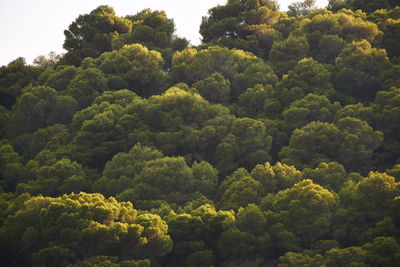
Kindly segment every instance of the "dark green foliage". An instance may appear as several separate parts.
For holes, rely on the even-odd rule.
[[[249,88],[238,97],[238,115],[241,116],[254,117],[258,117],[264,113],[264,105],[268,98],[272,97],[273,89],[271,85],[266,85],[256,84],[253,88]]]
[[[169,233],[174,241],[175,241],[173,250],[166,257],[166,266],[200,266],[204,265],[208,266],[212,265],[213,261],[212,253],[209,249],[208,251],[204,239],[207,230],[207,226],[199,216],[192,216],[188,214],[179,214],[181,215],[170,216],[167,221],[169,228]]]
[[[339,109],[340,105],[338,102],[332,103],[324,96],[320,96],[310,93],[303,98],[295,101],[287,108],[283,111],[282,116],[283,118],[282,127],[285,131],[289,133],[295,129],[300,128],[313,121],[327,122],[331,122],[335,113]]]
[[[327,123],[317,122],[312,122],[300,129],[296,129],[290,139],[289,146],[283,148],[280,154],[283,162],[290,164],[294,164],[300,168],[309,167],[315,167],[322,162],[337,161],[343,164],[351,170],[366,172],[369,168],[367,166],[373,156],[373,151],[379,147],[383,139],[382,133],[374,130],[369,126],[367,122],[359,120],[355,118],[346,117],[338,121],[336,125]]]
[[[132,22],[127,19],[124,19],[116,16],[112,7],[106,6],[100,6],[89,14],[81,15],[63,32],[66,38],[63,46],[68,52],[61,61],[65,64],[78,66],[85,57],[96,57],[103,52],[110,51],[112,40],[118,36],[118,34],[131,32],[132,28]]]
[[[306,58],[299,61],[296,66],[294,70],[289,72],[287,76],[285,76],[279,84],[278,87],[283,88],[288,88],[299,87],[303,90],[304,94],[313,93],[319,95],[332,96],[333,92],[333,86],[329,83],[330,78],[330,74],[324,66],[316,61],[310,58]]]
[[[105,166],[103,172],[103,177],[99,179],[93,184],[93,191],[101,193],[107,196],[114,196],[120,193],[129,187],[133,187],[133,178],[141,172],[146,162],[155,159],[162,158],[163,154],[159,151],[148,147],[143,147],[139,144],[137,144],[127,153],[118,153],[113,156],[112,160],[108,161]]]
[[[22,89],[30,84],[35,84],[37,79],[41,73],[41,69],[39,68],[27,65],[24,58],[20,57],[11,62],[6,66],[0,67],[0,104],[9,109],[13,106],[15,102],[17,97],[21,96]]]
[[[259,164],[250,173],[251,177],[260,182],[264,189],[265,193],[275,193],[281,190],[292,187],[296,183],[300,181],[303,177],[302,173],[294,168],[293,166],[289,166],[278,162],[273,166],[268,162],[263,165]]]
[[[304,169],[303,173],[305,177],[310,178],[316,183],[334,191],[338,192],[344,183],[348,180],[351,180],[348,178],[348,174],[345,169],[342,165],[336,162],[332,162],[326,163],[324,162],[319,164],[315,169],[308,168]]]
[[[99,106],[95,104],[86,109],[79,112],[75,115],[73,120],[72,125],[76,125],[80,119],[80,115],[88,114],[89,118],[83,118],[80,125],[76,129],[76,134],[70,145],[70,151],[72,158],[91,167],[95,167],[104,166],[105,162],[110,159],[112,155],[122,150],[126,147],[126,138],[123,129],[118,125],[118,121],[122,114],[122,110],[121,106],[106,102],[102,102]],[[99,113],[95,113],[97,108]],[[90,114],[93,110],[94,112]]]
[[[174,35],[175,27],[173,19],[168,19],[164,11],[153,11],[146,9],[132,16],[130,15],[124,18],[116,16],[112,7],[106,6],[100,6],[88,14],[80,15],[64,32],[65,38],[64,47],[68,52],[61,60],[62,64],[79,66],[86,57],[96,58],[102,53],[121,48],[125,45],[140,43],[152,49],[160,51],[163,55],[165,60],[170,62],[172,55],[175,51],[185,49],[188,45],[188,41],[184,38],[180,38]]]
[[[96,97],[102,92],[107,89],[107,82],[105,78],[103,73],[99,70],[94,68],[83,69],[78,69],[78,70],[66,89],[65,94],[73,97],[79,104],[80,108],[84,108],[91,104]]]
[[[14,134],[31,133],[40,128],[43,128],[58,123],[70,123],[72,117],[78,109],[78,105],[76,100],[69,96],[59,95],[53,88],[42,86],[32,87],[30,86],[25,88],[12,109],[11,116],[15,131]]]
[[[74,77],[77,70],[77,68],[73,66],[70,66],[62,65],[60,66],[59,66],[55,69],[48,70],[42,74],[39,78],[39,81],[44,82],[45,85],[53,88],[59,91],[65,90],[69,84],[70,82]]]
[[[124,17],[132,22],[132,31],[127,33],[123,33],[112,40],[112,45],[113,49],[118,49],[127,44],[138,43],[142,44],[151,49],[159,51],[163,56],[164,60],[170,65],[171,59],[174,52],[185,49],[189,43],[185,38],[179,38],[174,34],[175,26],[173,19],[169,19],[164,11],[151,11],[150,9],[146,9],[133,16]]]
[[[399,4],[395,1],[391,0],[368,0],[364,1],[358,0],[349,0],[345,2],[347,2],[350,8],[354,10],[361,9],[367,13],[371,13],[376,10],[380,9],[393,8]]]
[[[20,58],[0,68],[0,266],[36,266],[187,267],[352,266],[397,266],[400,260],[400,65],[398,49],[400,9],[393,0],[331,0],[327,9],[314,9],[312,0],[292,3],[288,12],[280,12],[274,0],[229,0],[223,5],[211,8],[199,27],[204,43],[189,49],[187,40],[175,36],[174,22],[162,11],[144,10],[134,15],[119,18],[111,7],[100,6],[88,14],[79,16],[68,28],[64,45],[68,52],[61,57],[53,53],[35,58],[33,67]]]
[[[269,160],[270,158],[269,152],[272,140],[271,136],[267,135],[265,126],[262,122],[248,118],[241,118],[234,121],[228,134],[217,147],[216,154],[216,159],[218,166],[222,173],[226,175],[235,169],[242,166],[249,169],[254,167],[257,163],[262,163]]]
[[[265,259],[270,253],[272,244],[270,235],[265,231],[267,221],[259,207],[253,204],[240,208],[237,214],[235,225],[223,232],[219,240],[219,251],[222,262],[222,266],[262,266],[262,263],[265,263]]]
[[[290,70],[294,69],[298,61],[302,59],[307,57],[309,50],[309,45],[306,38],[302,36],[298,37],[293,35],[282,41],[274,42],[269,57],[273,67],[275,71],[280,77],[285,74]]]
[[[346,42],[359,41],[364,39],[373,44],[378,43],[381,37],[381,33],[376,24],[365,20],[365,14],[349,12],[349,10],[342,10],[336,13],[324,11],[322,12],[315,12],[310,14],[310,18],[304,19],[301,22],[301,28],[305,33],[310,46],[310,52],[313,57],[324,63],[333,63],[336,58],[344,47]]]
[[[228,210],[232,209],[236,210],[247,205],[247,204],[251,204],[258,203],[261,199],[261,197],[265,194],[261,183],[254,179],[250,177],[243,177],[229,185],[225,191],[221,198],[221,209]]]
[[[258,84],[270,84],[275,85],[277,79],[271,68],[264,62],[250,53],[240,50],[233,49],[231,50],[221,47],[212,46],[200,51],[193,48],[187,49],[176,53],[172,59],[171,76],[174,82],[185,82],[190,84],[208,77],[216,72],[220,74],[231,83],[232,97],[235,98],[248,88]]]
[[[229,103],[230,93],[230,84],[229,80],[224,79],[222,75],[218,73],[214,73],[208,77],[193,84],[193,87],[197,89],[202,96],[209,101],[213,103],[218,103],[225,104]]]
[[[57,262],[63,265],[80,261],[96,256],[105,255],[131,260],[157,257],[165,255],[171,248],[172,242],[167,233],[168,226],[159,216],[151,214],[144,214],[138,215],[129,202],[117,202],[114,198],[105,199],[101,194],[91,194],[82,193],[62,196],[58,198],[42,197],[35,197],[26,202],[13,217],[9,217],[3,225],[1,239],[8,242],[8,248],[2,246],[3,252],[8,252],[3,260],[5,264],[13,264],[14,259],[16,264],[22,264],[29,260],[29,253],[34,253],[32,257],[33,263],[56,266]],[[26,248],[22,251],[18,251],[22,247]],[[126,246],[130,243],[134,246]]]
[[[1,183],[0,185],[4,190],[9,191],[14,191],[18,183],[22,182],[26,179],[25,174],[25,169],[21,162],[19,154],[15,152],[13,146],[5,142],[0,142],[0,179]]]
[[[200,33],[203,37],[203,42],[212,44],[241,49],[252,52],[256,55],[264,58],[268,57],[269,50],[271,49],[273,42],[281,39],[281,34],[273,28],[274,24],[287,17],[285,13],[279,11],[277,3],[269,0],[257,1],[234,1],[227,1],[227,5],[215,7],[209,10],[209,16],[202,18],[202,22],[200,28]]]
[[[300,129],[296,129],[290,139],[289,146],[283,148],[280,154],[282,158],[282,161],[288,164],[296,164],[299,168],[310,167],[316,167],[321,162],[328,162],[333,160],[333,158],[337,156],[337,148],[340,144],[340,130],[335,125],[321,122],[312,122]]]
[[[354,246],[342,249],[338,248],[333,248],[325,252],[324,255],[317,254],[307,255],[307,253],[295,253],[289,252],[280,258],[280,262],[279,267],[292,266],[319,266],[323,265],[330,266],[396,266],[397,262],[399,258],[400,246],[396,240],[390,237],[385,237],[381,236],[374,239],[373,241],[358,247]]]
[[[376,120],[377,128],[383,132],[385,137],[384,142],[382,148],[383,152],[378,157],[380,162],[385,165],[388,164],[392,164],[398,160],[400,156],[398,148],[400,147],[399,136],[399,126],[400,128],[398,117],[399,112],[400,90],[394,87],[387,91],[382,91],[377,94],[374,105],[372,106],[374,111],[376,115]]]
[[[75,264],[70,264],[67,266],[76,267],[83,267],[102,266],[123,267],[150,267],[151,263],[149,259],[143,260],[125,260],[121,262],[119,262],[117,257],[107,256],[95,256],[83,261],[81,261]]]
[[[381,76],[390,66],[385,50],[373,48],[371,46],[366,40],[359,42],[353,42],[344,49],[335,60],[335,68],[334,85],[338,92],[352,102],[356,101],[369,102],[373,101],[377,92],[382,88]]]
[[[90,191],[90,181],[88,180],[85,172],[81,165],[68,159],[62,159],[57,161],[53,154],[49,151],[43,150],[36,155],[35,159],[30,161],[26,164],[27,174],[29,174],[31,180],[26,183],[19,183],[17,190],[19,192],[27,192],[33,195],[37,195],[42,194],[48,196],[59,196],[63,194],[75,192],[76,193],[83,191]],[[42,158],[46,158],[46,162],[43,162]]]
[[[398,43],[398,37],[399,39],[398,31],[399,33],[400,5],[392,9],[381,9],[377,10],[372,14],[370,15],[370,19],[378,25],[379,29],[383,31],[382,46],[386,49],[387,53],[390,58],[398,57],[400,55],[396,47],[396,43]]]
[[[196,163],[191,169],[186,163],[184,159],[180,157],[165,157],[152,160],[147,160],[144,164],[139,173],[134,178],[132,182],[132,187],[125,190],[117,197],[124,201],[131,201],[137,204],[141,208],[151,208],[158,201],[165,201],[171,204],[176,204],[181,205],[189,201],[193,193],[196,191],[210,195],[210,192],[215,192],[216,188],[216,176],[215,172],[209,164],[205,163],[199,163],[199,167]]]
[[[127,45],[118,50],[108,52],[101,54],[96,60],[88,59],[83,62],[83,68],[89,68],[94,67],[99,69],[105,74],[107,86],[112,90],[125,89],[127,88],[141,96],[149,96],[156,93],[160,93],[160,88],[165,88],[166,76],[162,69],[164,64],[164,61],[160,53],[153,50],[150,50],[139,44],[133,44],[131,45]]]
[[[302,246],[306,248],[313,242],[322,238],[329,231],[333,213],[337,204],[337,198],[332,192],[320,186],[315,184],[310,180],[303,180],[295,185],[291,188],[280,191],[274,195],[268,195],[261,201],[260,206],[263,211],[271,210],[271,214],[278,223],[282,223],[287,230],[300,238]]]

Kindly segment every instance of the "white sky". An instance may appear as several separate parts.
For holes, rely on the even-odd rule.
[[[64,52],[62,47],[64,40],[64,31],[79,15],[88,13],[100,5],[109,5],[113,7],[118,16],[133,15],[146,8],[154,10],[162,10],[166,11],[168,17],[174,19],[178,36],[187,38],[195,45],[200,43],[200,34],[198,33],[201,20],[201,17],[207,15],[207,10],[219,4],[222,5],[228,0],[0,0],[0,66],[8,64],[11,61],[19,57],[24,57],[28,64],[32,62],[34,58],[40,55],[47,55],[51,50],[60,53]],[[300,1],[282,0],[277,0],[280,4],[281,10],[285,10],[290,3]],[[317,6],[322,7],[327,5],[328,0],[317,0]]]

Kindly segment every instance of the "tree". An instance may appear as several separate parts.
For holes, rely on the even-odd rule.
[[[398,36],[400,28],[400,17],[398,14],[399,7],[398,6],[390,10],[378,10],[374,12],[371,16],[372,18],[375,14],[378,16],[383,16],[383,20],[376,22],[383,31],[382,45],[386,50],[390,58],[396,57],[400,56],[400,54],[396,48],[396,44],[398,41]]]
[[[94,191],[101,193],[107,196],[114,196],[120,193],[126,189],[133,186],[133,178],[141,172],[146,162],[152,160],[158,159],[163,157],[163,154],[158,150],[137,144],[127,153],[120,152],[114,155],[112,159],[106,163],[103,172],[103,177],[96,181],[93,186]]]
[[[130,20],[122,18],[116,16],[112,7],[103,5],[96,8],[88,14],[80,15],[73,23],[69,25],[68,30],[64,30],[65,39],[63,47],[68,51],[64,56],[61,62],[65,64],[79,66],[84,58],[89,57],[96,57],[103,53],[112,49],[111,44],[113,39],[120,34],[132,32],[132,23]]]
[[[238,116],[245,116],[253,118],[257,117],[263,114],[265,101],[270,98],[272,98],[273,90],[272,85],[266,85],[256,84],[253,88],[249,88],[238,97]]]
[[[313,168],[322,162],[337,161],[352,170],[367,171],[374,150],[379,147],[383,139],[382,133],[374,130],[365,121],[361,121],[355,118],[346,117],[338,121],[335,125],[327,123],[317,122],[312,122],[300,129],[295,130],[290,138],[289,145],[283,148],[280,153],[283,163],[292,164],[300,168],[309,167]]]
[[[160,93],[162,89],[166,88],[166,76],[163,70],[164,63],[165,63],[160,53],[154,50],[150,50],[144,46],[139,44],[132,44],[121,47],[121,49],[103,53],[96,59],[88,59],[83,62],[83,68],[89,68],[96,67],[102,71],[107,79],[107,85],[110,90],[128,89],[136,93],[141,96],[149,96],[156,93]]]
[[[76,267],[97,266],[105,266],[120,267],[124,267],[128,266],[131,267],[149,267],[151,266],[151,262],[147,259],[143,260],[125,260],[120,262],[117,257],[105,256],[95,256],[83,261],[79,261],[78,263],[74,264],[70,264],[68,265],[72,267]]]
[[[185,91],[176,87],[172,87],[162,94],[138,101],[135,101],[127,107],[125,115],[121,117],[120,122],[124,129],[128,134],[128,139],[131,145],[133,145],[139,142],[145,145],[155,146],[160,149],[163,153],[168,154],[186,155],[194,160],[199,161],[203,159],[208,160],[205,156],[207,151],[204,151],[204,146],[208,146],[210,142],[218,141],[223,138],[223,133],[219,133],[215,136],[204,133],[201,137],[201,129],[218,117],[228,115],[228,109],[220,105],[211,104],[196,93]],[[222,124],[226,124],[222,119],[218,119],[217,123],[218,127]],[[203,142],[199,142],[201,138]]]
[[[376,123],[377,129],[383,131],[385,138],[383,145],[383,148],[378,157],[379,161],[383,164],[393,164],[399,157],[398,148],[400,144],[398,141],[399,139],[399,133],[400,125],[397,118],[398,118],[400,110],[399,107],[399,102],[400,90],[394,87],[387,91],[382,91],[378,92],[374,103],[372,107],[374,111],[376,118]]]
[[[58,66],[54,69],[48,69],[47,71],[43,72],[39,78],[39,82],[40,81],[45,85],[53,88],[57,90],[58,91],[62,91],[66,89],[75,75],[77,70],[77,68],[73,66],[63,65],[59,65],[61,66]]]
[[[400,246],[397,240],[391,237],[382,237],[384,236],[375,238],[372,242],[363,245],[363,249],[367,251],[368,255],[367,262],[372,265],[378,265],[395,266],[400,258]]]
[[[281,39],[281,34],[272,27],[275,24],[280,20],[286,18],[286,14],[278,10],[278,4],[274,1],[260,1],[228,1],[225,5],[212,8],[208,11],[209,15],[202,18],[202,22],[200,26],[200,33],[203,37],[202,41],[207,44],[219,45],[249,51],[260,57],[267,58],[270,49],[274,41]]]
[[[302,15],[307,15],[311,10],[316,9],[315,2],[316,4],[316,0],[305,0],[301,2],[295,2],[289,5],[288,8],[288,15],[291,16],[298,17]]]
[[[348,1],[346,0],[329,0],[327,8],[330,10],[335,11],[335,12],[340,10],[344,8],[348,8]]]
[[[371,13],[379,9],[385,9],[392,8],[396,6],[396,2],[391,0],[369,0],[365,1],[355,0],[349,0],[351,1],[347,1],[351,9],[355,10],[360,9],[361,9],[368,13]]]
[[[310,93],[303,98],[292,102],[288,108],[283,111],[282,116],[283,117],[282,126],[283,130],[289,134],[295,129],[300,128],[304,126],[313,121],[328,122],[332,122],[335,112],[340,108],[340,104],[337,102],[332,103],[323,95],[321,96]]]
[[[313,0],[293,3],[289,12],[280,12],[275,0],[230,0],[211,9],[201,23],[202,45],[188,48],[186,39],[176,37],[174,22],[162,11],[144,10],[136,14],[118,17],[111,7],[103,6],[73,21],[66,35],[67,54],[58,60],[57,55],[39,56],[31,67],[21,57],[0,69],[0,266],[143,267],[156,266],[221,267],[312,266],[397,266],[400,259],[400,123],[400,69],[396,39],[400,7],[392,8],[395,0],[365,0],[365,9],[359,0],[330,0],[330,9],[312,9]]]
[[[218,248],[222,263],[225,266],[260,266],[267,261],[271,247],[270,235],[265,230],[267,225],[266,220],[261,211],[256,205],[251,204],[238,210],[234,227],[229,228],[221,234],[219,241],[219,248]]]
[[[52,51],[46,56],[42,55],[35,58],[33,62],[33,64],[44,69],[54,69],[62,56],[53,51]]]
[[[195,186],[196,190],[207,197],[211,199],[215,198],[219,180],[218,175],[218,170],[213,167],[212,165],[205,161],[201,161],[200,163],[194,162],[191,168],[195,179]]]
[[[116,153],[126,149],[126,135],[123,129],[118,123],[123,113],[123,110],[121,106],[114,104],[110,104],[107,102],[103,102],[99,105],[94,104],[86,109],[79,112],[74,116],[72,124],[75,131],[75,135],[69,147],[69,152],[71,155],[72,159],[91,167],[101,168]]]
[[[250,177],[243,177],[229,185],[225,192],[223,194],[221,198],[221,209],[228,210],[232,209],[236,210],[249,204],[258,204],[264,194],[264,191],[261,183],[254,179]]]
[[[366,20],[366,16],[365,13],[359,12],[353,12],[349,10],[342,10],[336,13],[325,11],[311,13],[307,18],[303,18],[300,23],[300,28],[302,32],[304,32],[310,45],[310,54],[316,59],[320,60],[325,63],[333,63],[336,58],[347,43],[351,43],[353,41],[359,41],[366,40],[372,44],[378,44],[381,38],[382,32],[380,32],[376,24]]]
[[[172,204],[179,204],[181,205],[189,200],[189,195],[194,192],[195,178],[191,169],[182,157],[165,157],[163,158],[151,160],[146,162],[140,174],[135,177],[133,182],[134,186],[122,192],[118,197],[121,200],[127,200],[135,202],[138,207],[145,208],[150,208],[153,202],[157,200],[165,201]]]
[[[282,41],[278,41],[273,43],[269,56],[273,68],[278,76],[281,77],[285,74],[290,70],[294,69],[299,60],[306,58],[309,52],[309,45],[306,38],[303,36],[299,37],[292,35],[286,39]]]
[[[393,200],[395,192],[396,183],[394,177],[388,175],[385,173],[371,172],[367,175],[369,176],[358,183],[357,188],[358,192],[362,195],[364,199],[374,199],[374,204],[372,206],[378,207],[377,203],[380,203],[380,205],[384,205],[389,200]]]
[[[376,116],[372,107],[373,106],[365,106],[361,103],[356,103],[358,104],[353,104],[347,105],[338,110],[337,111],[334,120],[335,123],[341,119],[347,117],[351,117],[364,121],[368,122],[368,124],[372,125],[376,125]]]
[[[390,66],[385,50],[373,48],[371,46],[366,40],[358,42],[353,42],[344,49],[342,51],[335,62],[334,85],[337,91],[347,98],[347,102],[361,101],[366,103],[373,101],[377,92],[382,88],[381,81],[381,76]]]
[[[40,128],[46,127],[56,123],[69,123],[73,115],[76,111],[78,107],[77,102],[72,97],[59,95],[57,93],[54,89],[44,86],[39,86],[35,87],[26,87],[14,106],[12,110],[12,120],[15,125],[16,134],[27,133],[31,133]]]
[[[16,101],[16,98],[20,96],[22,92],[22,89],[30,84],[35,84],[35,83],[41,72],[41,69],[39,68],[27,65],[24,58],[20,57],[12,61],[6,66],[0,66],[0,104],[9,109],[13,106]]]
[[[158,150],[136,144],[127,154],[122,152],[115,155],[114,156],[111,161],[107,162],[107,163],[103,171],[103,175],[108,178],[113,179],[117,179],[122,176],[126,176],[132,178],[136,175],[140,173],[144,166],[145,162],[152,160],[158,159],[163,157],[163,154]]]
[[[372,21],[378,25],[379,29],[383,31],[382,46],[386,49],[387,53],[390,58],[398,57],[399,55],[396,48],[396,42],[398,39],[397,35],[399,30],[399,20],[400,16],[398,14],[399,7],[396,7],[390,10],[383,9],[377,10],[370,15]]]
[[[225,105],[229,103],[230,95],[230,84],[229,80],[224,79],[222,75],[218,73],[214,73],[208,77],[197,82],[193,84],[193,87],[197,89],[202,96],[209,101],[213,103],[220,103]]]
[[[310,58],[306,58],[299,61],[294,69],[288,72],[277,85],[278,89],[278,97],[284,106],[287,106],[294,101],[304,97],[308,94],[312,94],[330,97],[334,95],[335,91],[330,81],[331,74],[323,65]]]
[[[66,159],[56,160],[55,157],[53,162],[40,162],[39,157],[44,156],[45,153],[48,153],[50,157],[53,156],[50,151],[43,150],[37,155],[35,159],[27,163],[30,173],[34,174],[30,181],[18,184],[18,192],[27,192],[33,195],[37,195],[41,194],[55,197],[63,194],[76,193],[83,191],[89,191],[91,184],[82,166],[76,162]]]
[[[193,48],[187,49],[180,52],[176,52],[173,57],[170,75],[174,82],[185,82],[190,85],[211,75],[216,72],[222,75],[226,79],[230,81],[232,86],[231,93],[233,99],[240,95],[244,90],[257,84],[270,84],[274,85],[277,81],[277,77],[269,66],[259,58],[248,52],[241,50],[224,48],[224,47],[211,46],[207,48],[199,51]],[[259,75],[254,75],[255,72]]]
[[[318,165],[317,168],[311,169],[312,168],[307,168],[303,170],[304,177],[310,178],[316,183],[328,189],[338,192],[344,183],[349,180],[349,176],[344,167],[344,166],[336,162],[328,162],[330,163],[323,162]]]
[[[342,222],[335,232],[335,238],[342,243],[353,244],[364,242],[370,237],[374,238],[374,232],[384,234],[386,233],[379,230],[379,226],[385,218],[395,216],[390,207],[395,207],[396,199],[396,185],[395,178],[385,173],[371,172],[364,178],[360,179],[357,183],[353,182],[347,182],[342,188],[340,192],[340,198],[345,205],[346,209],[339,213],[337,220]],[[384,229],[390,232],[390,227],[385,223],[387,227]]]
[[[169,227],[169,233],[174,243],[174,248],[165,258],[164,266],[200,266],[205,264],[212,265],[214,260],[213,259],[212,251],[207,249],[207,245],[204,241],[204,237],[206,236],[207,228],[205,224],[200,216],[193,216],[189,214],[179,214],[179,215],[168,216],[167,222]],[[196,259],[201,260],[200,262],[195,262]]]
[[[0,185],[2,189],[8,192],[14,191],[18,183],[22,182],[26,179],[25,174],[25,169],[21,162],[20,157],[14,150],[13,146],[4,142],[0,142]]]
[[[110,91],[106,91],[102,94],[94,99],[93,104],[97,104],[98,105],[102,103],[103,102],[107,102],[111,104],[115,104],[124,107],[128,106],[128,104],[131,104],[134,100],[141,99],[138,95],[131,91],[127,89],[122,89],[124,90]]]
[[[295,130],[290,138],[289,145],[283,148],[279,154],[282,160],[282,162],[291,165],[295,165],[296,167],[301,169],[307,167],[316,167],[319,163],[333,161],[337,156],[337,149],[342,141],[340,130],[335,125],[321,122],[311,122],[302,128]]]
[[[373,241],[358,247],[354,246],[343,248],[333,248],[327,251],[323,255],[317,254],[307,255],[307,253],[297,253],[289,252],[280,258],[281,263],[277,266],[283,267],[296,265],[297,266],[323,265],[330,266],[387,266],[395,266],[399,255],[399,245],[395,239],[388,237],[376,237]]]
[[[323,35],[320,40],[319,40],[317,49],[313,50],[314,58],[320,62],[322,63],[331,64],[335,62],[335,60],[345,46],[346,42],[343,39],[336,35]]]
[[[264,211],[270,210],[276,214],[276,220],[284,225],[286,229],[290,230],[301,239],[301,243],[303,247],[309,247],[311,243],[322,238],[329,230],[331,223],[333,212],[338,203],[337,198],[333,193],[307,179],[296,184],[291,188],[280,191],[274,195],[268,195],[260,202],[260,208]]]
[[[162,54],[165,61],[169,67],[173,53],[173,52],[185,49],[189,43],[185,38],[180,38],[175,35],[175,25],[173,19],[169,19],[164,11],[153,11],[149,9],[144,9],[136,14],[126,16],[125,18],[132,22],[132,31],[130,32],[120,34],[118,37],[112,40],[112,49],[119,49],[128,44],[139,43],[153,50],[157,50]]]
[[[83,69],[79,68],[76,72],[75,76],[70,82],[66,89],[65,94],[70,96],[74,98],[79,104],[80,109],[85,108],[90,105],[91,105],[94,99],[107,89],[107,81],[103,73],[99,69],[93,68]]]
[[[356,171],[366,172],[369,168],[372,156],[373,156],[373,151],[379,147],[383,140],[383,135],[381,132],[375,131],[369,126],[367,122],[352,118],[347,117],[339,120],[336,124],[343,135],[343,139],[338,149],[340,154],[338,158],[340,162],[344,164],[349,170]]]
[[[11,112],[4,107],[5,106],[0,105],[0,138],[7,138],[9,134],[8,132],[10,131],[9,127],[11,120]]]
[[[2,233],[7,233],[1,237],[8,242],[8,248],[4,248],[8,253],[3,262],[11,264],[15,259],[18,264],[29,264],[31,256],[35,263],[42,264],[53,261],[56,254],[59,262],[74,263],[99,255],[118,257],[119,261],[126,260],[153,259],[164,255],[171,250],[172,242],[167,232],[168,228],[167,224],[157,215],[145,213],[138,215],[130,202],[119,202],[112,198],[107,199],[99,194],[78,193],[55,198],[38,196],[32,198],[23,205],[14,216],[9,216],[2,228]],[[23,245],[27,250],[19,250]]]
[[[225,137],[217,147],[216,154],[217,165],[223,174],[227,174],[239,167],[244,167],[249,169],[254,167],[256,164],[268,161],[270,157],[269,152],[272,140],[271,136],[267,135],[265,126],[262,122],[248,118],[241,118],[235,120],[232,124],[229,134]]]
[[[66,248],[64,248],[60,246],[51,246],[53,247],[44,248],[37,252],[32,255],[32,264],[38,266],[42,265],[45,266],[55,266],[53,267],[67,265],[68,263],[76,261],[76,257],[72,251]]]
[[[260,182],[262,185],[265,193],[275,193],[281,190],[291,187],[298,182],[303,178],[303,174],[295,168],[291,166],[286,165],[279,162],[274,165],[269,164],[271,163],[266,162],[265,164],[259,164],[254,167],[250,174],[252,178]]]
[[[234,79],[232,83],[232,96],[235,100],[239,95],[245,91],[245,89],[253,87],[257,85],[270,86],[274,87],[278,80],[277,76],[274,74],[273,70],[270,65],[269,65],[264,62],[260,61],[252,64],[245,68],[243,72],[237,74]]]

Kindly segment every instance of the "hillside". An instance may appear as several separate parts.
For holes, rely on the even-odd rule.
[[[287,12],[280,11],[274,0],[228,0],[225,5],[213,7],[203,18],[200,29],[202,44],[194,47],[185,39],[176,35],[174,21],[163,11],[147,9],[135,14],[119,18],[110,6],[99,6],[88,14],[82,14],[65,30],[64,55],[50,54],[37,57],[31,66],[21,57],[0,68],[0,266],[140,267],[155,266],[215,267],[324,266],[398,266],[400,259],[400,10],[396,0],[330,0],[326,9],[315,9],[313,0],[293,3]]]

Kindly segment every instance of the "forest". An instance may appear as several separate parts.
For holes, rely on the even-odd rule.
[[[201,45],[194,46],[186,39],[176,35],[174,21],[163,11],[146,9],[134,15],[117,16],[112,7],[103,5],[76,18],[65,31],[64,54],[51,53],[39,56],[29,65],[21,56],[0,69],[0,266],[139,267],[287,267],[291,266],[354,267],[395,267],[400,265],[400,8],[398,0],[330,0],[327,8],[317,9],[314,0],[295,2],[284,13],[275,0],[227,0],[225,4],[213,7],[203,16],[199,31],[202,37]]]

